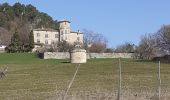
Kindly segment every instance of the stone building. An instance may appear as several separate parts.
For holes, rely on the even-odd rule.
[[[78,41],[81,43],[83,43],[83,34],[78,31],[79,32],[75,32],[71,31],[70,22],[66,20],[62,20],[58,22],[58,30],[48,29],[40,28],[42,29],[33,29],[33,33],[34,37],[35,48],[40,46],[40,44],[43,45],[51,45],[51,44],[63,41],[65,41],[70,44],[73,44]]]

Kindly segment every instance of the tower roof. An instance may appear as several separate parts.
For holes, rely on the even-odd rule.
[[[61,20],[57,22],[59,23],[64,22],[72,23],[70,21],[63,19],[65,20]]]

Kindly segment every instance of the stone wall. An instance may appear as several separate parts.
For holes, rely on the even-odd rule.
[[[88,53],[87,56],[88,60],[90,58],[133,58],[134,53]]]
[[[94,58],[133,58],[134,53],[87,53],[87,59]],[[70,59],[70,53],[68,52],[45,52],[41,55],[44,56],[41,58],[46,59]]]
[[[4,53],[5,51],[5,49],[1,48],[0,49],[0,53]]]
[[[68,52],[44,52],[43,57],[43,59],[70,59],[70,53]]]

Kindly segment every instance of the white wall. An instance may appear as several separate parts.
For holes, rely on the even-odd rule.
[[[69,42],[67,43],[74,44],[74,42],[77,42],[77,38],[79,38],[79,42],[82,43],[83,43],[83,34],[81,33],[71,32],[73,33],[67,34],[67,40],[65,40]]]

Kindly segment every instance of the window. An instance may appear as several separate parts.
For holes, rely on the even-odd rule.
[[[55,34],[55,38],[58,38],[59,37],[58,34]]]
[[[40,33],[37,33],[37,37],[40,37]]]
[[[37,43],[40,43],[40,39],[37,39]]]
[[[45,34],[45,38],[48,38],[48,34]]]
[[[61,36],[60,39],[62,42],[64,40],[63,36]]]
[[[67,34],[67,30],[65,30],[65,34]]]
[[[48,40],[45,40],[45,44],[48,44]]]
[[[61,35],[63,35],[63,31],[61,31]]]

